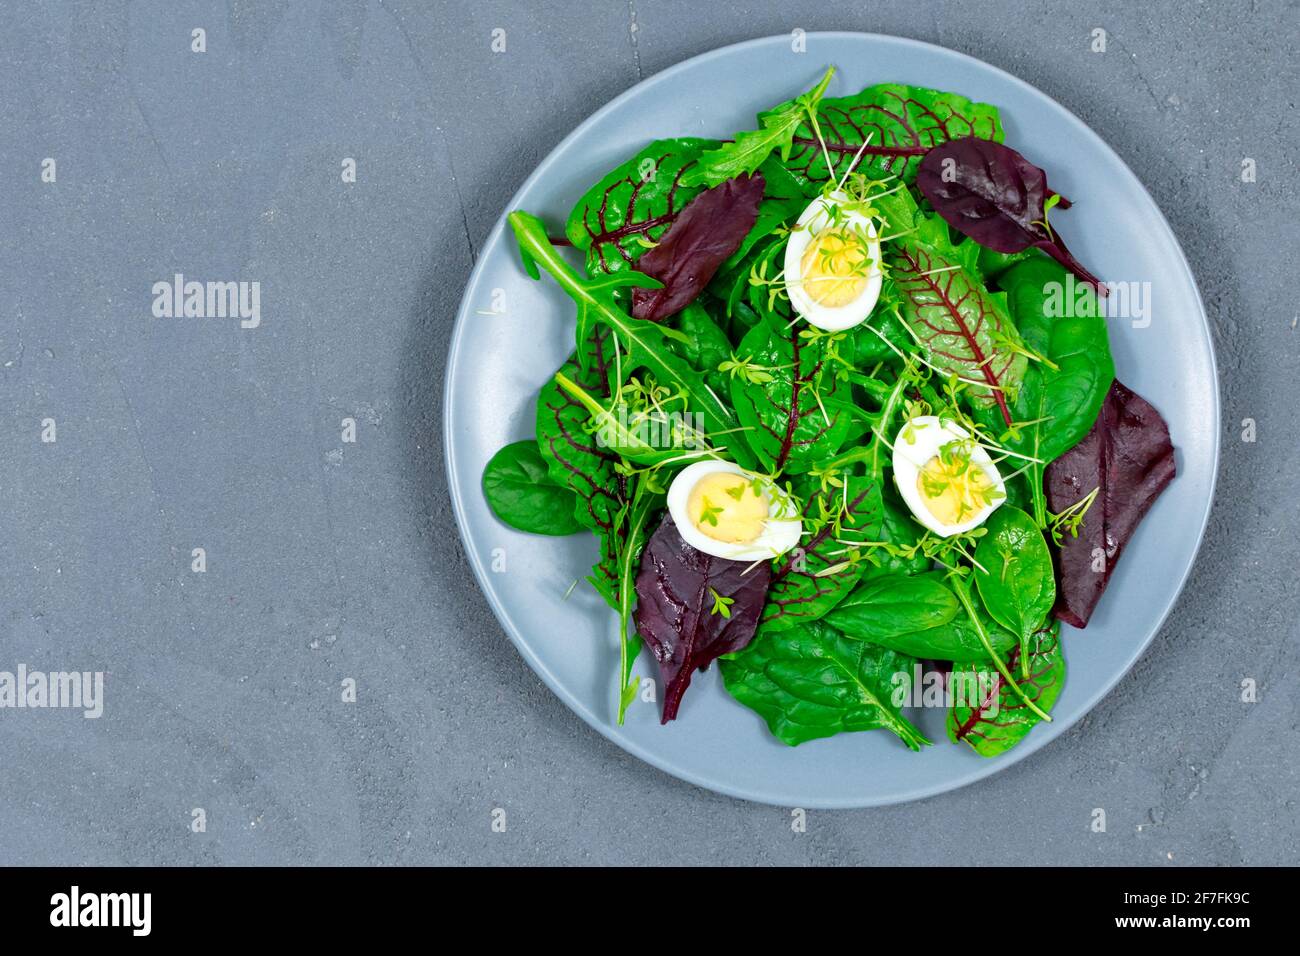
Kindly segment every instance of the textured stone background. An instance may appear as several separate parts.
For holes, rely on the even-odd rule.
[[[0,66],[0,667],[108,670],[107,713],[97,722],[69,712],[0,711],[0,863],[724,862],[745,863],[1273,863],[1298,861],[1297,449],[1297,98],[1296,3],[995,3],[401,2],[200,2],[4,3]],[[479,244],[519,182],[573,125],[639,79],[717,45],[798,28],[889,32],[939,43],[982,58],[1030,81],[1084,118],[1127,160],[1170,218],[1203,288],[1218,348],[1225,426],[1220,495],[1198,567],[1175,613],[1134,672],[1080,725],[1041,754],[981,784],[926,802],[873,811],[810,814],[807,834],[792,833],[788,812],[704,793],[642,765],[599,737],[553,698],[504,639],[465,567],[445,492],[439,422],[442,367],[453,314]],[[256,278],[263,284],[263,327],[241,332],[232,321],[152,320],[150,285],[178,270],[197,278]],[[339,444],[341,417],[358,419],[359,443]],[[341,157],[358,158],[359,182],[340,184]],[[339,680],[358,679],[360,703],[340,703]],[[1238,683],[1258,680],[1260,703],[1241,704]],[[190,573],[190,548],[207,548],[207,574]],[[58,420],[58,443],[38,442],[42,418]],[[491,808],[507,808],[509,831],[490,832]],[[40,161],[57,158],[57,184],[39,182]],[[1110,33],[1105,55],[1088,49],[1094,26]],[[190,53],[191,28],[206,28],[208,52]],[[1239,182],[1242,157],[1257,160],[1258,182]],[[206,808],[208,832],[190,833],[192,807]],[[1094,807],[1107,810],[1108,832],[1089,832]],[[489,51],[494,27],[507,29],[507,53]],[[1257,420],[1258,442],[1240,441],[1245,417]]]

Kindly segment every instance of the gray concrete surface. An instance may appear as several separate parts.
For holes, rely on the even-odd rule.
[[[0,863],[901,863],[1265,864],[1297,861],[1298,707],[1297,473],[1298,273],[1296,3],[1253,3],[617,2],[118,2],[3,4],[0,75],[0,669],[106,670],[106,713],[0,710]],[[1085,119],[1126,158],[1169,216],[1202,285],[1217,344],[1226,424],[1219,498],[1199,565],[1176,611],[1137,669],[1079,726],[1038,756],[970,789],[889,810],[810,814],[806,833],[792,832],[790,813],[697,791],[627,757],[566,710],[524,665],[491,617],[461,554],[444,486],[439,418],[442,368],[453,313],[479,244],[526,173],[581,119],[639,79],[710,47],[796,28],[882,31],[936,42],[985,59],[1033,83]],[[233,319],[154,320],[150,287],[179,270],[194,278],[258,279],[264,288],[262,327],[242,331]],[[358,182],[340,183],[342,158],[358,160]],[[1106,54],[1088,48],[1095,27],[1109,31]],[[1258,682],[1258,703],[1241,702],[1242,678]],[[342,418],[357,420],[357,443],[340,441]],[[358,702],[341,702],[340,681],[357,680]],[[207,53],[190,51],[194,27],[206,29]],[[44,158],[56,159],[57,182],[40,181]],[[496,27],[508,31],[505,54],[489,48]],[[1257,182],[1240,182],[1245,157],[1256,160]],[[206,549],[207,572],[190,570],[195,547]],[[56,420],[56,442],[40,441],[45,418]],[[506,810],[506,832],[492,832],[493,809]],[[1244,418],[1256,422],[1257,442],[1241,441]],[[1095,807],[1106,810],[1106,832],[1092,832]],[[206,831],[192,832],[193,809],[204,808]]]

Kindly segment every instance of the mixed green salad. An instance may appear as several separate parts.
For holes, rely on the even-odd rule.
[[[915,703],[947,708],[947,736],[986,757],[1003,753],[1051,716],[1066,670],[1060,621],[1084,628],[1135,525],[1174,475],[1173,448],[1158,412],[1115,379],[1101,297],[1108,289],[1071,256],[1049,215],[1071,203],[1048,187],[1045,173],[1004,143],[999,110],[952,93],[890,83],[830,99],[831,67],[813,89],[758,115],[756,127],[726,140],[658,139],[609,172],[580,199],[561,230],[522,210],[508,216],[526,268],[535,279],[545,270],[576,303],[575,349],[538,396],[536,438],[503,447],[486,466],[482,489],[496,516],[516,529],[543,534],[595,533],[601,554],[588,580],[616,613],[622,665],[612,679],[611,712],[620,723],[638,691],[637,658],[646,645],[659,669],[663,722],[676,718],[693,673],[719,659],[726,690],[790,746],[843,732],[885,729],[915,751],[931,744],[906,715]]]

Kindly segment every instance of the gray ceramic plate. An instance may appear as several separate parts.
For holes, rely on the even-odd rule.
[[[1119,377],[1163,412],[1178,450],[1178,476],[1152,509],[1128,547],[1086,635],[1064,629],[1069,676],[1050,725],[1039,725],[1015,751],[989,761],[946,741],[938,709],[914,715],[935,745],[916,755],[884,732],[850,734],[789,748],[772,739],[759,717],[727,696],[714,668],[695,677],[676,723],[660,727],[655,705],[636,703],[622,729],[613,723],[616,618],[585,583],[564,598],[571,581],[585,576],[596,555],[595,540],[585,535],[556,539],[516,533],[493,518],[480,493],[481,470],[494,452],[507,442],[533,436],[536,392],[573,347],[573,305],[547,277],[533,283],[521,270],[512,237],[500,222],[490,235],[468,285],[452,337],[446,381],[445,436],[450,493],[469,561],[506,633],[536,672],[583,719],[627,751],[684,780],[734,796],[786,806],[860,807],[908,801],[969,784],[1029,756],[1067,730],[1108,692],[1141,654],[1169,612],[1192,565],[1208,515],[1217,469],[1219,414],[1215,366],[1206,318],[1192,275],[1169,226],[1147,192],[1119,157],[1075,116],[1027,84],[976,59],[923,43],[879,35],[810,33],[805,54],[792,52],[789,36],[729,46],[684,62],[634,87],[585,121],[543,161],[505,208],[524,208],[559,226],[585,188],[652,138],[681,135],[722,136],[753,126],[756,112],[812,86],[829,63],[839,68],[827,95],[843,95],[875,82],[894,81],[950,90],[1000,106],[1008,142],[1048,171],[1053,187],[1077,202],[1055,218],[1078,258],[1105,279],[1149,282],[1153,307],[1147,328],[1116,318],[1109,326]],[[654,668],[644,653],[638,671]]]

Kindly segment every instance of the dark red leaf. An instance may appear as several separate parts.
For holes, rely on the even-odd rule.
[[[1000,253],[1016,253],[1033,246],[1043,250],[1104,296],[1107,288],[1071,255],[1057,231],[1047,229],[1046,201],[1055,193],[1047,186],[1046,173],[1015,150],[1002,144],[974,137],[964,137],[934,146],[922,159],[917,174],[917,187],[949,225],[984,246]],[[1069,201],[1061,197],[1057,208],[1069,208]]]
[[[656,245],[640,256],[636,263],[637,270],[662,282],[664,287],[656,289],[636,288],[633,293],[633,316],[657,322],[677,313],[694,299],[741,243],[755,223],[766,182],[761,174],[730,179],[700,194],[687,204]]]
[[[1057,617],[1078,628],[1085,627],[1103,592],[1125,545],[1150,506],[1176,475],[1174,451],[1166,424],[1154,407],[1116,380],[1112,385],[1094,425],[1082,441],[1051,464],[1046,471],[1048,505],[1053,512],[1060,512],[1099,488],[1098,495],[1086,515],[1078,537],[1065,536],[1063,546],[1057,551],[1058,585]]]
[[[769,562],[747,563],[716,558],[697,550],[682,539],[671,516],[667,514],[645,548],[635,586],[638,599],[635,614],[636,628],[657,659],[664,688],[662,723],[673,720],[695,670],[703,670],[718,656],[745,648],[752,639],[762,611],[771,576]],[[715,594],[731,600],[726,615],[714,612]]]

